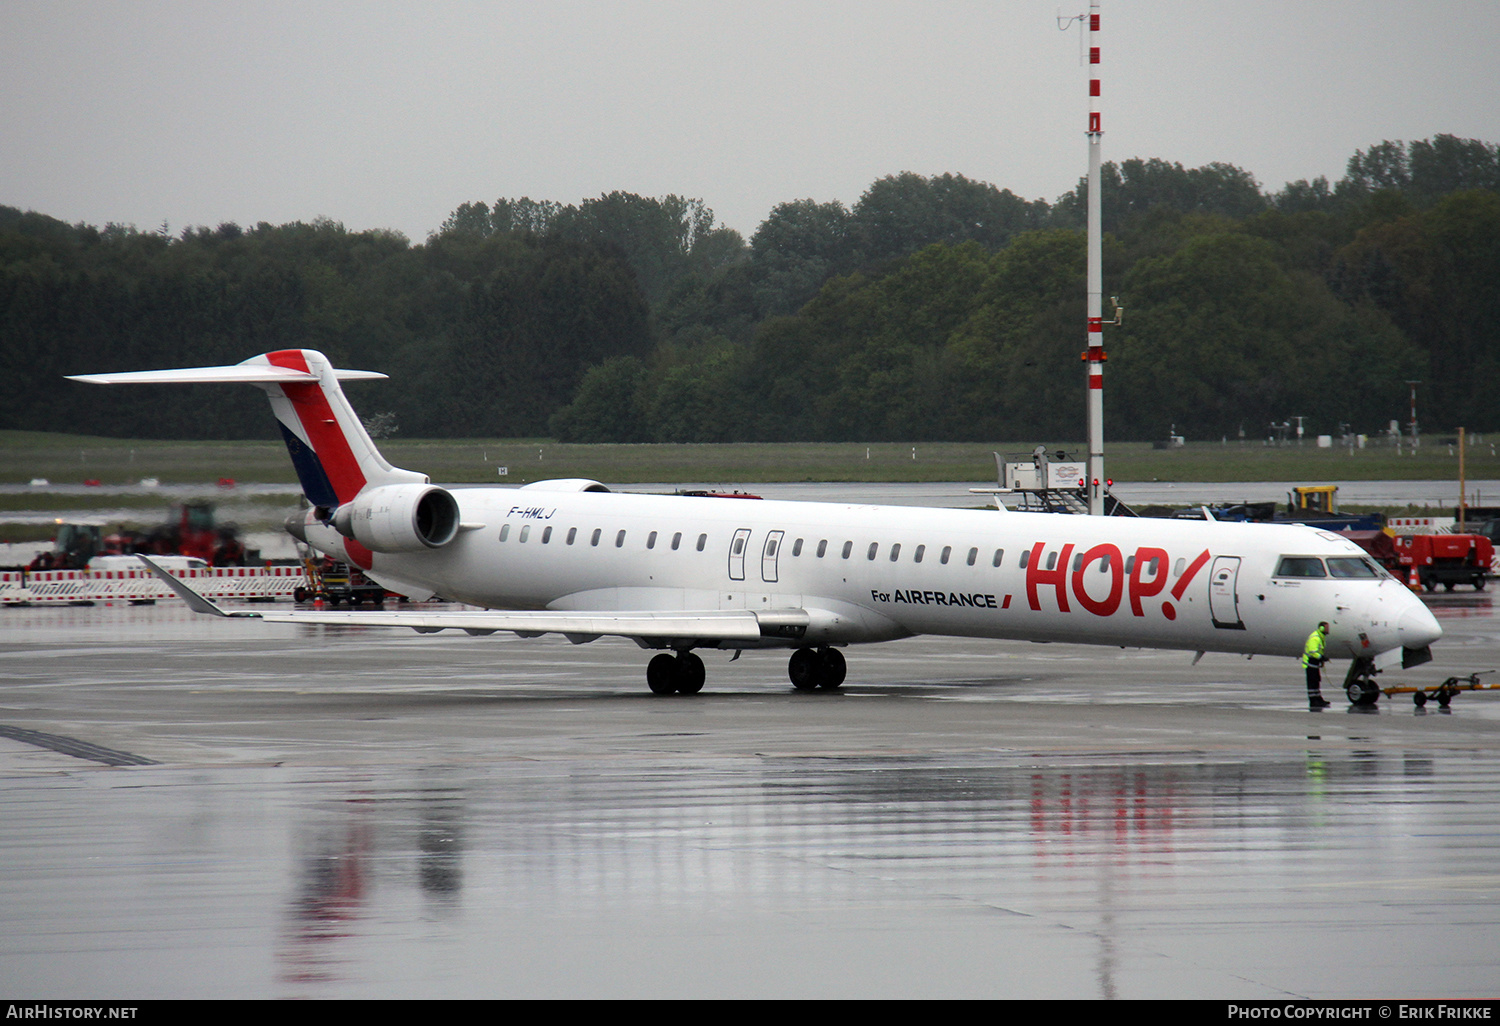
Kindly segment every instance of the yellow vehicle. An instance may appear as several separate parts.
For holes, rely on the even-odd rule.
[[[1318,486],[1295,486],[1288,497],[1288,506],[1295,512],[1301,511],[1328,514],[1338,514],[1337,492],[1339,487],[1335,485],[1320,485]]]
[[[360,570],[345,563],[328,558],[317,560],[308,558],[303,560],[309,586],[294,589],[294,602],[302,602],[322,600],[335,607],[343,603],[355,606],[367,603],[377,608],[383,607],[386,592],[383,587],[371,581]]]

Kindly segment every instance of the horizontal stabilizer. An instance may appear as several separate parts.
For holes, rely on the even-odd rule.
[[[317,375],[304,371],[266,364],[243,363],[238,365],[68,376],[69,380],[95,384],[185,384],[231,383],[266,384],[317,383]],[[340,380],[384,379],[388,376],[378,372],[335,369],[334,374]]]

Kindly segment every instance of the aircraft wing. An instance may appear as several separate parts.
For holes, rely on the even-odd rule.
[[[312,611],[272,612],[226,611],[146,556],[137,557],[197,612],[225,617],[261,619],[268,622],[381,627],[407,627],[426,634],[455,628],[476,636],[505,630],[528,638],[558,632],[575,643],[585,643],[606,635],[653,641],[705,641],[754,643],[766,638],[798,638],[804,633],[810,618],[804,610],[779,610],[761,614],[748,610],[656,611],[574,611],[552,610],[524,611],[465,610],[423,611]]]
[[[488,611],[484,610],[337,612],[300,611],[261,614],[261,618],[269,622],[363,626],[408,627],[425,634],[455,628],[476,636],[506,630],[528,638],[558,632],[578,644],[607,636],[659,640],[706,640],[759,642],[764,634],[756,614],[750,610],[656,611]]]

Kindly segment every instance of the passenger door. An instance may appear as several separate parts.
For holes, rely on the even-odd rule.
[[[1246,630],[1238,611],[1236,585],[1241,559],[1233,556],[1218,556],[1213,561],[1210,578],[1210,608],[1213,624],[1217,629]]]

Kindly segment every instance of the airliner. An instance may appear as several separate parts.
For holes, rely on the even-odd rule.
[[[593,479],[545,480],[519,487],[439,487],[422,474],[393,467],[383,458],[343,393],[341,381],[386,377],[376,372],[341,370],[313,350],[281,350],[231,366],[74,376],[96,384],[249,383],[266,391],[311,509],[288,520],[288,531],[312,548],[357,566],[383,587],[418,601],[436,597],[478,608],[227,613],[166,573],[161,575],[200,612],[286,622],[409,627],[421,632],[560,634],[577,644],[615,635],[656,653],[645,666],[651,692],[692,694],[704,687],[705,667],[696,650],[790,650],[788,677],[798,690],[837,689],[847,677],[843,648],[921,634],[1296,657],[1320,620],[1330,623],[1326,655],[1353,660],[1345,685],[1351,701],[1371,702],[1380,695],[1372,676],[1388,666],[1426,663],[1443,631],[1421,601],[1348,539],[1313,527],[1035,513],[996,509],[946,509],[615,492]]]

